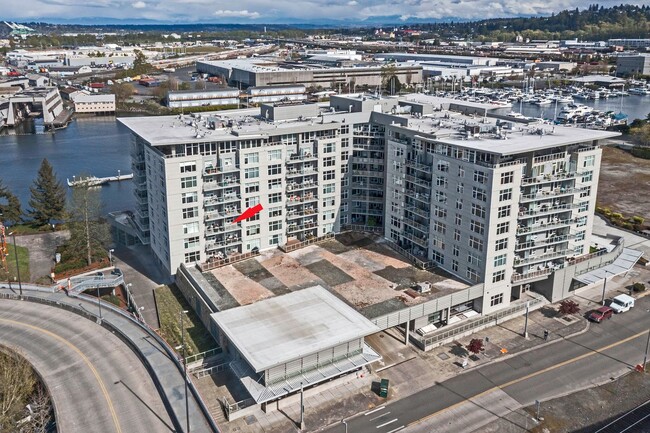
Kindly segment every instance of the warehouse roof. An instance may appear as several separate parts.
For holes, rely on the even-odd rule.
[[[378,332],[378,328],[367,319],[321,286],[315,286],[288,294],[260,301],[256,303],[212,314],[212,319],[257,373],[275,366]]]

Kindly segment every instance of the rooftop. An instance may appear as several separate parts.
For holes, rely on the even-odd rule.
[[[360,314],[319,285],[306,289],[258,302],[254,304],[212,314],[212,318],[256,371],[260,372],[280,364],[378,332],[378,328]]]

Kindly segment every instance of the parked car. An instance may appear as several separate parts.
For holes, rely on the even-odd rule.
[[[630,296],[622,294],[613,298],[610,306],[614,311],[616,313],[622,313],[628,311],[633,308],[635,303],[635,299]]]
[[[614,310],[607,306],[603,306],[591,312],[588,318],[593,321],[599,323],[603,321],[612,317]]]
[[[104,273],[102,272],[97,272],[95,275],[96,279],[104,279]]]
[[[117,276],[121,276],[123,275],[121,269],[117,268],[115,268],[111,271],[111,275]]]

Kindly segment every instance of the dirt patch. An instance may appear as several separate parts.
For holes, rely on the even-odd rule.
[[[273,292],[276,296],[288,293],[290,292],[284,284],[279,280],[257,260],[248,260],[234,264],[233,267],[247,277]]]
[[[388,266],[385,268],[374,272],[375,274],[396,284],[397,284],[396,290],[404,289],[411,287],[417,283],[426,281],[433,282],[441,281],[443,277],[428,272],[411,267],[405,268],[396,268],[392,266]]]
[[[639,192],[650,190],[650,160],[633,157],[629,152],[613,147],[603,147],[603,157],[598,188],[598,204],[602,207],[607,207],[628,216],[638,215],[650,219],[650,201],[640,199]]]
[[[331,239],[320,243],[319,244],[320,247],[336,255],[344,253],[352,250],[354,248],[347,246],[335,239]]]
[[[352,281],[354,281],[352,277],[335,266],[326,260],[321,260],[305,266],[311,272],[320,278],[328,285],[332,287]]]

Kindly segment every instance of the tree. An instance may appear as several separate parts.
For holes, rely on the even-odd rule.
[[[560,306],[558,310],[560,314],[564,315],[573,314],[580,312],[580,309],[579,304],[571,300],[564,300],[560,302]]]
[[[467,350],[472,353],[476,355],[480,353],[483,349],[483,340],[474,338],[470,342],[467,346]]]
[[[119,83],[112,86],[112,90],[115,95],[116,100],[117,104],[123,103],[130,97],[135,93],[135,89],[133,85],[129,83]]]
[[[0,178],[0,221],[7,223],[10,225],[16,224],[20,222],[22,215],[21,203],[20,203],[19,199],[4,186]]]
[[[0,431],[5,432],[15,431],[16,422],[25,416],[24,408],[36,385],[36,378],[30,364],[22,358],[16,355],[7,354],[0,352]]]
[[[43,159],[36,178],[32,187],[30,187],[31,197],[28,204],[31,208],[29,214],[36,224],[40,226],[48,224],[53,220],[63,220],[66,200],[66,192],[61,182],[57,179],[52,167],[47,159]]]
[[[107,223],[102,219],[102,204],[99,190],[82,184],[74,187],[68,207],[68,223],[70,231],[70,239],[66,245],[65,250],[66,257],[76,259],[83,258],[89,265],[94,261],[104,258],[106,254],[106,249],[110,240],[110,236]]]

